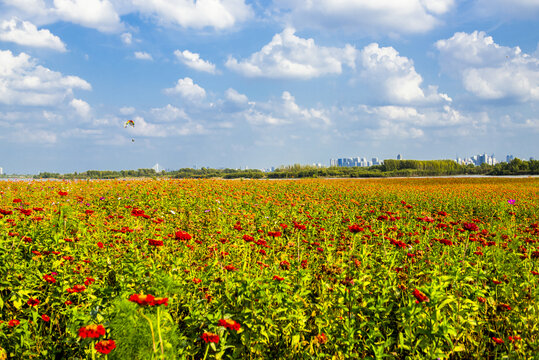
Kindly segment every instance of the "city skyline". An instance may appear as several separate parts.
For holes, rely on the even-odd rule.
[[[509,154],[525,159],[538,155],[539,110],[539,2],[524,0],[381,0],[374,2],[355,0],[332,1],[268,0],[145,0],[0,0],[0,165],[6,173],[79,172],[91,169],[128,169],[151,168],[157,161],[168,169],[197,166],[267,168],[278,165],[324,163],[331,157],[366,154],[387,160],[399,153],[410,159],[453,159],[456,154]]]

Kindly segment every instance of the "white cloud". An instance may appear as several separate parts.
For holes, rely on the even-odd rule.
[[[284,91],[279,101],[258,102],[248,102],[248,108],[239,112],[240,115],[253,125],[266,125],[305,124],[312,128],[325,127],[329,126],[332,122],[328,113],[325,109],[303,108],[297,104],[294,97],[288,91]],[[234,91],[227,91],[226,95],[235,99],[239,99],[242,95]]]
[[[478,0],[475,4],[475,11],[481,16],[493,16],[506,19],[517,18],[531,18],[539,15],[539,2],[535,0]]]
[[[103,32],[112,32],[121,31],[123,27],[121,23],[120,18],[113,5],[109,0],[55,0],[46,2],[42,0],[17,0],[6,4],[9,12],[21,18],[32,21],[35,24],[41,25],[54,23],[60,21],[66,21],[86,27],[96,29]]]
[[[245,76],[250,77],[289,78],[308,79],[330,74],[341,74],[343,63],[354,69],[356,49],[350,45],[340,48],[317,46],[313,39],[304,39],[296,36],[294,28],[287,28],[281,33],[274,35],[273,39],[258,52],[252,54],[248,59],[238,60],[230,56],[226,63],[228,68]]]
[[[436,86],[428,86],[425,90],[421,86],[423,79],[416,71],[412,61],[406,57],[400,56],[398,52],[392,47],[382,47],[381,49],[377,43],[372,43],[361,50],[359,63],[361,64],[361,76],[369,85],[372,90],[376,92],[378,96],[389,102],[398,104],[421,103],[433,103],[443,101],[452,101],[447,94],[439,93]]]
[[[49,145],[57,143],[57,135],[50,131],[39,129],[18,128],[12,134],[9,138],[9,140],[14,142],[26,144],[40,144]]]
[[[181,119],[185,120],[189,120],[189,117],[184,110],[176,107],[168,103],[165,107],[161,108],[153,108],[150,112],[154,119],[158,122],[172,122]]]
[[[162,138],[181,135],[182,136],[196,134],[204,134],[206,131],[203,125],[189,120],[183,122],[165,123],[155,123],[147,121],[142,116],[137,116],[133,119],[136,124],[134,128],[127,128],[127,131],[134,136],[157,137]],[[152,109],[162,113],[172,110],[166,107],[163,109]]]
[[[11,18],[11,20],[4,20],[0,25],[0,41],[13,42],[25,46],[47,48],[63,52],[67,51],[65,45],[58,36],[53,35],[49,30],[45,29],[38,30],[35,25],[28,21],[22,21],[17,18]]]
[[[86,102],[80,99],[72,99],[70,103],[70,106],[74,108],[78,115],[84,118],[85,118],[89,117],[91,110],[91,109],[90,105]]]
[[[196,70],[206,72],[213,74],[217,73],[216,72],[216,66],[210,62],[206,61],[201,58],[199,54],[190,52],[189,50],[179,51],[181,50],[175,50],[174,53],[177,59],[187,66]]]
[[[120,113],[120,114],[124,115],[128,115],[132,114],[137,110],[133,107],[123,107],[119,109]]]
[[[141,60],[147,60],[152,61],[153,59],[154,58],[150,54],[146,52],[142,52],[136,51],[134,54],[135,58]]]
[[[195,101],[200,101],[206,97],[206,93],[204,89],[198,85],[194,83],[192,79],[188,77],[178,80],[174,88],[168,88],[164,90],[165,94],[171,95],[175,94],[179,94],[184,98],[188,100]]]
[[[58,16],[61,20],[75,23],[86,27],[93,28],[103,32],[113,32],[121,30],[121,26],[120,19],[113,6],[109,0],[54,0],[54,7],[51,11]]]
[[[132,34],[128,32],[120,34],[120,37],[122,41],[125,45],[131,45],[132,43]]]
[[[307,27],[341,29],[373,34],[402,33],[421,33],[431,30],[442,22],[440,17],[450,11],[454,6],[455,0],[368,0],[364,1],[354,0],[274,0],[280,10],[288,11],[285,17],[286,21],[300,27]]]
[[[212,27],[216,29],[224,29],[229,28],[252,17],[253,12],[250,6],[245,4],[244,0],[200,0],[196,1],[190,0],[131,0],[131,11],[137,11],[155,18],[160,24],[167,25],[178,25],[187,28],[199,28]]]
[[[539,58],[522,52],[519,47],[511,48],[496,44],[492,38],[483,32],[474,31],[473,33],[456,33],[449,39],[437,41],[435,45],[440,52],[440,60],[442,67],[446,72],[459,74],[466,90],[483,99],[492,100],[499,100],[504,99],[522,102],[539,100]]]
[[[225,91],[225,97],[227,100],[240,105],[247,104],[248,102],[248,97],[245,95],[240,93],[234,89],[230,88]]]
[[[14,56],[10,50],[0,50],[0,103],[8,104],[53,106],[57,105],[66,99],[72,97],[73,89],[91,90],[90,84],[84,80],[76,76],[66,76],[39,65],[24,52]]]

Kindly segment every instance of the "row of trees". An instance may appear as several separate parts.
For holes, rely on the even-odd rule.
[[[337,167],[321,168],[296,164],[287,166],[282,166],[274,171],[266,173],[256,169],[248,170],[203,168],[199,169],[185,168],[168,172],[163,171],[158,173],[153,169],[147,169],[112,171],[89,170],[81,173],[65,174],[43,172],[33,178],[78,179],[111,179],[140,177],[163,178],[219,178],[230,179],[239,178],[268,179],[291,178],[336,177],[347,177],[351,178],[368,177],[398,177],[460,175],[516,175],[539,174],[539,161],[535,160],[525,161],[517,158],[508,163],[500,163],[493,166],[484,163],[480,166],[468,165],[461,165],[451,160],[384,160],[384,164],[368,167]]]

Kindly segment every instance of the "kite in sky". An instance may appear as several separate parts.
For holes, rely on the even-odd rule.
[[[124,124],[124,128],[128,128],[126,127],[130,126],[134,128],[135,126],[135,124],[133,120],[129,120]]]

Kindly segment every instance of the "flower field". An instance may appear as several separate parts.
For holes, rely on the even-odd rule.
[[[189,180],[61,181],[0,182],[0,359],[345,359],[368,358],[405,359],[531,359],[539,353],[539,179],[422,179],[262,181]]]

